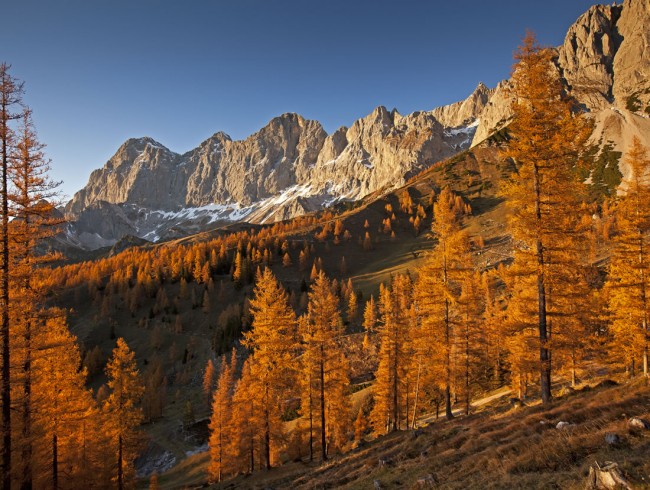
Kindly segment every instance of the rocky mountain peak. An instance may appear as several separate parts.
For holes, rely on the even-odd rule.
[[[480,82],[470,96],[466,99],[452,104],[434,109],[431,113],[439,122],[445,126],[452,127],[457,127],[469,124],[475,121],[480,115],[494,92],[494,90],[487,87],[483,82]]]
[[[232,141],[232,138],[226,133],[222,131],[221,131],[214,133],[210,138],[210,139],[222,142],[228,141]]]

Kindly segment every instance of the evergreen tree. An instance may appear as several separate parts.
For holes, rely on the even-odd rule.
[[[650,231],[650,186],[644,174],[650,165],[647,151],[635,136],[630,150],[625,159],[632,172],[625,193],[617,199],[616,214],[618,232],[613,239],[613,250],[607,286],[609,294],[609,311],[611,318],[611,328],[615,341],[615,349],[625,361],[631,373],[634,358],[642,357],[644,376],[648,377],[648,324],[649,306],[647,297],[650,286],[650,245],[648,235]]]
[[[461,292],[461,285],[471,261],[469,255],[469,239],[463,230],[460,216],[463,208],[449,189],[445,188],[441,192],[434,206],[434,218],[432,227],[437,243],[419,271],[419,276],[416,288],[416,294],[421,322],[422,336],[428,341],[428,349],[433,358],[431,367],[436,373],[432,378],[441,380],[445,398],[445,414],[448,419],[453,418],[452,409],[451,388],[454,377],[455,351],[459,324],[461,318],[458,304]]]
[[[142,410],[139,406],[144,390],[136,364],[134,352],[130,350],[123,338],[117,338],[117,344],[107,365],[106,372],[108,379],[108,387],[111,392],[103,407],[108,419],[107,431],[109,431],[112,443],[116,451],[115,459],[116,465],[115,479],[119,490],[122,490],[133,477],[133,469],[132,464],[137,454],[137,449],[139,442],[139,435],[136,429],[143,420]]]
[[[338,299],[332,289],[332,284],[321,270],[310,290],[306,321],[301,322],[301,334],[305,351],[302,376],[306,383],[306,392],[303,396],[303,400],[307,400],[311,433],[313,425],[318,427],[320,434],[321,457],[323,461],[327,459],[330,448],[341,448],[345,441],[345,430],[348,420],[347,390],[349,383],[347,372],[347,363],[340,344],[340,338],[344,332],[338,304]],[[310,434],[310,456],[313,452],[312,441],[312,434]],[[314,424],[314,417],[319,421]]]
[[[296,350],[297,339],[295,314],[289,304],[287,293],[278,282],[269,268],[258,274],[253,298],[250,302],[250,310],[253,318],[250,330],[244,333],[244,345],[251,350],[250,359],[251,380],[253,392],[259,399],[263,429],[263,457],[265,468],[270,468],[272,463],[271,458],[272,445],[276,444],[276,439],[282,434],[282,424],[280,418],[280,408],[294,384],[294,361]]]
[[[562,302],[557,300],[568,291],[565,266],[575,262],[576,256],[566,257],[564,253],[571,251],[574,244],[575,214],[582,192],[578,177],[578,159],[590,131],[583,119],[575,115],[573,102],[564,95],[561,83],[552,66],[553,51],[538,46],[533,35],[529,33],[515,56],[517,62],[513,69],[512,80],[513,90],[513,120],[508,128],[511,137],[506,154],[515,162],[516,171],[502,192],[511,211],[510,222],[514,239],[521,245],[516,248],[514,265],[516,277],[533,276],[535,280],[520,283],[536,290],[534,307],[526,308],[531,312],[537,310],[527,319],[530,325],[536,325],[538,336],[540,382],[542,402],[549,402],[551,398],[551,352],[552,316],[560,318]]]

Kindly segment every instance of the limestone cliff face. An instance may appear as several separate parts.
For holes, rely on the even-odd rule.
[[[600,119],[599,112],[613,108],[632,112],[643,117],[650,116],[650,0],[626,0],[622,5],[594,6],[578,18],[576,22],[569,28],[563,45],[557,48],[556,67],[565,84],[567,92],[578,100],[592,115],[596,120]],[[473,145],[477,144],[503,125],[510,116],[511,100],[504,88],[508,85],[506,80],[498,87],[480,118],[480,123],[474,138]],[[618,145],[624,150],[625,144]]]
[[[380,106],[367,116],[328,135],[319,122],[308,120],[296,114],[287,114],[274,118],[261,130],[241,141],[234,141],[224,133],[217,133],[186,154],[176,154],[150,138],[131,139],[125,142],[103,168],[93,172],[86,187],[77,193],[66,207],[67,217],[76,222],[77,235],[83,233],[89,246],[114,241],[128,233],[152,239],[168,236],[164,228],[178,228],[200,219],[206,224],[218,224],[225,221],[265,222],[289,218],[315,210],[342,199],[357,199],[380,189],[400,185],[413,173],[469,147],[475,129],[472,124],[488,102],[491,91],[481,83],[467,100],[428,112],[417,112],[404,116]],[[120,210],[111,223],[110,212],[116,205]],[[89,239],[95,229],[100,238]],[[196,231],[193,224],[187,231]]]
[[[483,111],[488,104],[496,89],[491,89],[481,82],[474,91],[467,99],[449,105],[434,109],[431,113],[441,124],[451,127],[456,127],[466,125],[472,123]]]
[[[626,0],[623,5],[621,16],[617,23],[618,32],[622,39],[621,43],[614,57],[613,68],[614,75],[613,95],[619,104],[627,106],[635,106],[636,112],[640,112],[650,117],[650,0]],[[628,99],[632,96],[639,100],[638,105]]]
[[[314,163],[327,136],[319,122],[306,120],[297,114],[285,114],[271,120],[262,130],[241,141],[233,141],[221,132],[205,141],[196,149],[181,157],[191,170],[183,202],[184,206],[201,206],[212,203],[237,202],[245,206],[257,201],[276,195],[288,187],[297,184],[296,177],[300,170],[307,168]]]
[[[493,92],[484,109],[479,116],[479,124],[475,132],[472,143],[472,147],[483,141],[495,131],[506,125],[511,116],[511,98],[508,92],[509,82],[504,80],[497,85]]]
[[[178,156],[151,138],[128,139],[103,168],[93,171],[86,186],[76,194],[66,208],[66,215],[75,216],[95,202],[103,201],[114,203],[137,201],[146,207],[158,207],[163,203],[168,207],[181,204],[184,184],[184,170],[178,168]]]
[[[621,6],[606,6],[598,5],[592,7],[575,22],[569,29],[564,43],[558,50],[558,65],[572,95],[592,111],[606,108],[612,105],[613,100],[612,89],[614,81],[613,63],[615,55],[620,46],[622,39],[618,31],[617,24],[622,10]]]

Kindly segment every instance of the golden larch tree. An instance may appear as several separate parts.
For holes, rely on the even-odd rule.
[[[437,243],[428,255],[425,262],[418,270],[418,281],[416,287],[416,295],[421,323],[422,334],[429,342],[428,349],[432,357],[431,369],[436,372],[431,378],[440,380],[445,395],[445,414],[448,419],[453,417],[451,406],[452,405],[451,388],[454,377],[454,360],[455,346],[460,316],[458,302],[461,292],[461,284],[471,260],[468,256],[469,252],[469,239],[462,227],[461,213],[465,210],[449,189],[445,187],[440,193],[433,209],[434,215],[432,230]]]
[[[33,362],[33,380],[34,432],[38,435],[34,439],[33,463],[35,488],[81,487],[91,482],[101,483],[104,477],[98,457],[105,449],[100,428],[101,418],[91,393],[86,387],[86,369],[79,369],[81,358],[75,337],[69,333],[62,312],[53,312],[52,316],[46,320],[46,328],[40,329],[33,339],[35,347]],[[86,430],[92,425],[97,430]]]
[[[34,348],[33,339],[43,322],[39,317],[44,311],[43,307],[45,291],[38,277],[41,271],[38,267],[53,259],[52,254],[39,253],[37,248],[43,240],[54,235],[61,220],[53,218],[54,204],[50,201],[56,197],[56,184],[48,178],[50,165],[43,152],[44,145],[39,142],[32,122],[31,111],[25,107],[16,136],[16,145],[10,156],[9,176],[12,184],[10,193],[11,211],[14,218],[10,224],[10,240],[12,269],[10,273],[10,287],[13,294],[10,318],[15,337],[20,337],[20,375],[22,386],[20,409],[21,426],[22,464],[21,487],[32,488],[32,421],[34,408],[32,401],[32,363]]]
[[[232,458],[232,454],[228,450],[232,435],[232,410],[234,383],[234,375],[236,368],[236,352],[233,348],[230,364],[223,355],[216,389],[214,393],[212,405],[212,413],[209,426],[210,430],[209,444],[210,450],[210,463],[208,471],[212,480],[219,482],[223,480],[224,470],[233,471],[229,463]]]
[[[412,302],[412,283],[408,275],[400,275],[395,276],[390,288],[381,285],[379,306],[381,315],[377,330],[379,342],[378,367],[375,376],[376,380],[373,388],[374,406],[371,415],[375,432],[382,434],[408,426],[409,402],[409,379],[410,369],[413,362],[411,326],[409,308]]]
[[[113,446],[116,453],[113,457],[115,462],[116,471],[115,478],[118,489],[122,490],[133,477],[133,461],[137,455],[137,450],[140,438],[137,429],[143,420],[143,416],[140,404],[144,389],[136,363],[134,352],[130,350],[123,338],[118,338],[116,346],[106,367],[110,394],[104,404],[103,409],[107,417],[108,426],[106,429],[110,434]]]
[[[10,262],[9,225],[10,220],[9,199],[9,186],[10,178],[9,173],[10,157],[15,141],[15,137],[11,122],[20,117],[20,113],[13,111],[22,104],[23,84],[10,74],[10,65],[3,62],[0,66],[0,150],[2,159],[0,170],[0,308],[0,336],[2,342],[0,356],[0,404],[2,412],[2,459],[0,469],[2,488],[6,490],[10,489],[13,472],[12,465],[12,430],[11,347],[10,319],[9,315],[10,303],[9,278],[11,266]]]
[[[647,174],[650,164],[647,150],[642,146],[639,139],[635,137],[625,159],[630,168],[630,177],[624,194],[618,197],[616,208],[616,216],[618,232],[613,238],[613,251],[607,285],[609,300],[608,308],[611,320],[611,329],[615,342],[614,349],[625,361],[630,372],[634,372],[633,363],[635,358],[642,357],[644,376],[648,377],[648,324],[649,306],[647,297],[650,286],[650,240],[648,236],[650,229],[650,185]]]
[[[321,270],[316,278],[309,293],[309,300],[305,319],[300,322],[302,343],[304,350],[301,375],[303,390],[302,401],[306,404],[304,412],[308,416],[310,431],[310,458],[313,453],[313,437],[311,433],[315,428],[319,431],[321,460],[326,460],[332,449],[341,449],[345,442],[345,432],[349,419],[349,412],[347,390],[349,383],[347,362],[341,347],[341,337],[344,332],[337,296],[333,292],[333,285]]]
[[[575,223],[573,218],[581,194],[577,168],[579,157],[589,133],[589,128],[584,119],[574,113],[575,103],[565,96],[561,82],[553,63],[554,51],[539,47],[533,35],[529,33],[516,53],[512,76],[513,118],[507,130],[511,136],[505,155],[514,161],[516,170],[508,184],[503,187],[503,194],[511,211],[510,223],[516,246],[514,265],[517,277],[533,276],[535,280],[524,282],[536,291],[534,297],[536,313],[529,318],[529,324],[537,327],[538,335],[540,383],[542,402],[549,402],[551,398],[551,318],[553,307],[551,301],[559,305],[555,298],[565,293],[564,266],[574,260],[574,256],[567,259],[561,255],[572,248],[572,233]]]
[[[251,381],[254,385],[253,391],[260,400],[263,424],[264,463],[266,468],[270,468],[272,463],[271,458],[272,447],[282,433],[281,411],[288,394],[293,388],[294,371],[297,342],[296,319],[295,314],[290,305],[287,293],[277,280],[270,269],[266,268],[263,272],[258,273],[253,297],[250,301],[250,311],[253,317],[251,329],[244,333],[244,345],[251,350],[250,359]]]

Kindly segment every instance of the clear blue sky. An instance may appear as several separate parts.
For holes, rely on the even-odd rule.
[[[40,0],[6,0],[0,32],[0,60],[13,64],[13,74],[26,82],[27,103],[32,107],[39,135],[53,161],[54,176],[64,181],[63,191],[70,196],[84,185],[91,171],[102,166],[126,138],[149,135],[175,151],[185,152],[221,129],[236,139],[247,137],[276,115],[290,111],[321,121],[328,133],[367,114],[378,105],[397,108],[401,113],[430,109],[466,97],[481,80],[491,87],[509,75],[513,52],[528,28],[534,30],[542,44],[561,45],[567,28],[594,2],[586,0],[492,0],[428,0]]]

